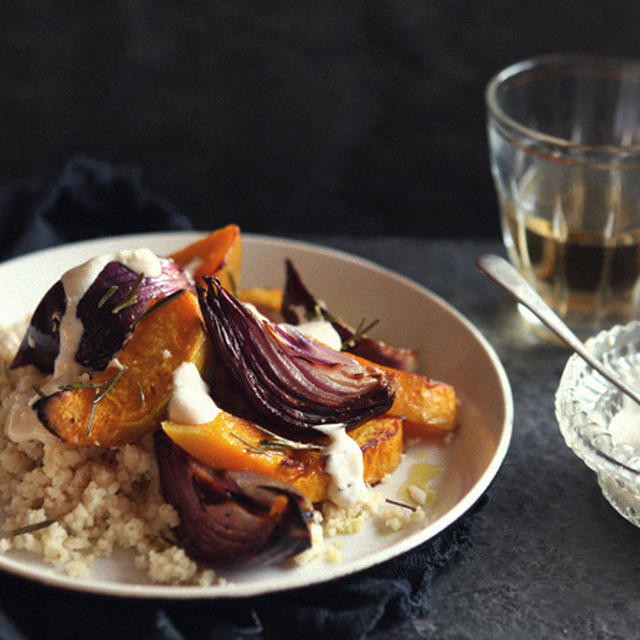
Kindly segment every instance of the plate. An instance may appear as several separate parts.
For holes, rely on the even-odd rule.
[[[405,481],[409,466],[418,459],[443,466],[440,483],[426,523],[394,533],[381,533],[371,525],[357,535],[343,536],[342,562],[336,563],[321,560],[300,566],[277,566],[225,574],[228,585],[205,587],[152,585],[132,569],[131,557],[124,553],[104,561],[97,561],[89,579],[74,579],[26,555],[0,555],[0,569],[57,587],[118,596],[149,598],[238,598],[301,587],[352,574],[402,554],[437,535],[466,512],[477,501],[494,478],[508,450],[512,429],[513,405],[509,381],[494,350],[475,327],[456,310],[422,286],[373,263],[342,252],[301,242],[245,233],[242,286],[258,285],[280,287],[284,284],[284,258],[292,259],[310,290],[326,302],[330,309],[355,325],[364,316],[381,320],[371,335],[398,345],[413,347],[419,351],[421,372],[454,385],[460,401],[460,426],[449,445],[431,443],[412,448],[392,477],[396,485]],[[67,269],[98,254],[144,246],[165,255],[203,235],[195,232],[174,232],[116,237],[76,243],[17,258],[0,265],[0,324],[13,324],[29,314],[55,279]],[[383,491],[392,493],[396,488],[392,482]]]

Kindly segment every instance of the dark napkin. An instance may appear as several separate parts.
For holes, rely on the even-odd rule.
[[[115,638],[146,638],[167,640],[249,638],[317,638],[364,639],[373,629],[426,614],[429,608],[429,594],[433,578],[451,563],[456,556],[470,545],[473,514],[486,502],[484,497],[473,509],[436,537],[415,549],[376,567],[331,582],[289,592],[238,600],[156,601],[119,599],[54,589],[7,575],[0,575],[0,638],[14,640],[45,637],[110,639]],[[94,237],[149,231],[191,229],[190,221],[170,204],[144,189],[139,171],[132,167],[113,166],[85,157],[77,157],[70,161],[56,181],[48,186],[36,180],[0,188],[0,256],[8,257],[62,243]]]
[[[51,184],[35,179],[0,188],[0,260],[52,246],[93,238],[153,231],[188,230],[193,228],[190,221],[169,202],[151,193],[142,185],[140,169],[124,165],[114,166],[80,155],[70,161],[56,180]]]

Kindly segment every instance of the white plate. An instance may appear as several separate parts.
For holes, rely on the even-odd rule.
[[[244,597],[309,585],[351,574],[390,559],[434,537],[463,514],[476,502],[494,478],[507,452],[512,430],[513,404],[508,380],[498,357],[479,331],[453,308],[418,284],[365,260],[337,251],[295,241],[245,234],[242,286],[258,285],[282,287],[284,280],[284,258],[291,257],[311,291],[324,300],[330,309],[356,325],[363,316],[381,319],[372,335],[390,343],[419,349],[423,373],[453,384],[460,400],[460,426],[450,445],[424,444],[406,458],[404,465],[394,473],[396,484],[404,480],[413,455],[444,466],[444,473],[426,525],[386,535],[371,527],[356,535],[345,536],[341,563],[318,561],[298,567],[288,565],[231,573],[229,585],[206,587],[152,585],[131,568],[131,556],[124,554],[95,564],[90,579],[73,579],[26,555],[0,555],[0,569],[58,587],[122,596],[165,598],[213,598]],[[0,325],[22,320],[63,271],[95,255],[125,248],[148,247],[160,254],[166,254],[201,236],[196,232],[135,235],[81,242],[24,256],[0,265]]]

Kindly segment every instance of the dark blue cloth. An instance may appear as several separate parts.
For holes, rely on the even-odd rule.
[[[362,639],[378,627],[425,615],[429,609],[429,596],[433,578],[470,545],[473,513],[486,502],[484,497],[472,510],[434,539],[403,555],[374,568],[328,583],[284,593],[238,600],[157,601],[121,599],[55,589],[8,575],[0,575],[0,640],[23,640],[39,638],[147,639],[162,640],[260,638],[313,640],[317,638]],[[149,231],[191,228],[189,220],[170,204],[148,192],[142,184],[139,172],[130,167],[116,167],[84,157],[79,157],[70,161],[57,181],[48,186],[34,181],[0,189],[0,256],[8,257],[62,243],[100,236]]]
[[[459,553],[470,546],[473,513],[469,513],[434,539],[399,557],[363,572],[325,584],[284,593],[238,600],[150,601],[112,598],[64,591],[30,583],[11,576],[0,576],[0,640],[21,640],[47,638],[91,638],[95,640],[133,639],[140,640],[227,640],[245,638],[284,640],[318,640],[322,639],[349,640],[363,639],[376,629],[428,613],[430,591],[434,577],[449,565]]]
[[[142,184],[140,171],[134,167],[110,165],[87,157],[80,156],[71,160],[54,183],[47,185],[36,179],[16,185],[8,185],[0,189],[0,260],[48,247],[84,239],[151,231],[186,230],[193,228],[190,221],[170,203],[150,193]]]

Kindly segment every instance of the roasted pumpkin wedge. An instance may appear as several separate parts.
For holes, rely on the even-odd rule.
[[[152,309],[139,323],[118,357],[119,366],[111,365],[89,382],[91,386],[75,385],[38,400],[33,407],[40,420],[47,429],[64,441],[76,444],[90,444],[113,447],[132,442],[155,429],[171,396],[173,371],[183,362],[193,362],[202,372],[208,360],[208,345],[196,297],[189,290],[156,310]]]
[[[405,438],[411,439],[425,433],[433,433],[433,431],[453,431],[457,425],[457,400],[454,388],[449,384],[418,374],[395,369],[372,363],[357,356],[351,355],[365,365],[381,368],[388,373],[391,379],[392,388],[395,394],[394,401],[387,415],[405,418],[404,429]]]
[[[281,289],[264,287],[251,287],[238,289],[237,296],[241,302],[252,304],[263,315],[275,322],[282,321],[281,311],[283,293]]]
[[[200,425],[186,425],[168,421],[162,422],[162,428],[174,442],[201,462],[213,468],[237,471],[252,471],[290,484],[314,503],[326,499],[330,476],[324,471],[325,457],[319,450],[289,448],[251,422],[222,411],[212,422]],[[397,467],[402,453],[403,440],[401,419],[388,416],[369,420],[349,432],[363,450],[364,480],[372,485]]]
[[[223,287],[228,290],[233,290],[239,281],[242,261],[242,245],[240,228],[234,224],[230,224],[224,227],[215,230],[203,238],[168,256],[181,267],[190,271],[197,283],[204,276],[217,276]]]

